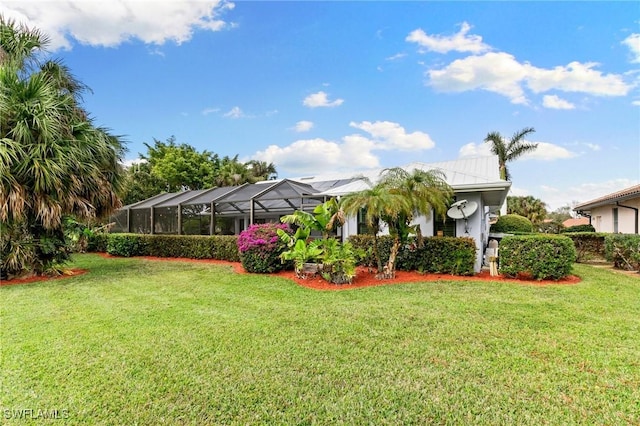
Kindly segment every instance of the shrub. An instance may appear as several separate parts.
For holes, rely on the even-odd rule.
[[[499,254],[499,272],[508,276],[529,275],[536,280],[553,279],[557,280],[567,276],[571,273],[572,265],[576,257],[576,251],[572,240],[566,236],[548,235],[525,235],[521,236],[507,236],[501,240]]]
[[[103,253],[107,252],[107,246],[108,242],[109,234],[102,232],[95,232],[88,236],[87,247],[87,252],[98,252]]]
[[[640,235],[634,234],[608,234],[605,238],[605,253],[606,259],[614,264],[614,267],[627,270],[640,270]]]
[[[458,275],[473,275],[476,256],[476,248],[474,240],[470,238],[440,237],[423,238],[423,244],[419,247],[413,238],[407,246],[401,248],[397,260],[397,270],[414,270],[427,273],[448,273]],[[366,250],[367,254],[361,263],[370,266],[375,266],[372,250],[374,239],[372,235],[356,235],[348,238],[355,248]],[[378,249],[382,260],[388,259],[392,242],[392,237],[386,235],[378,238]]]
[[[142,234],[110,234],[107,241],[107,253],[116,256],[121,256],[126,257],[147,255]]]
[[[508,214],[499,217],[496,222],[496,223],[491,226],[490,232],[503,233],[509,232],[524,233],[529,233],[533,231],[533,225],[531,221],[527,218],[523,216],[515,214]]]
[[[135,256],[180,257],[198,259],[213,259],[231,261],[240,261],[236,236],[223,236],[217,235],[211,236],[189,235],[160,235],[138,234],[108,234],[107,239],[106,251],[111,255],[128,257]]]
[[[576,262],[586,262],[595,258],[598,259],[605,259],[605,247],[604,243],[606,234],[602,233],[586,232],[580,232],[578,233],[565,233],[566,236],[572,239],[576,250]]]
[[[240,254],[240,259],[244,268],[247,272],[258,273],[272,273],[283,269],[284,265],[280,257],[281,253],[286,249],[286,245],[280,238],[277,233],[277,228],[289,233],[292,232],[287,224],[280,224],[268,223],[266,224],[251,225],[248,229],[241,232],[237,240],[237,244]]]
[[[577,225],[569,227],[566,228],[562,230],[563,233],[567,233],[588,232],[595,232],[595,228],[590,224],[585,224],[583,225]]]

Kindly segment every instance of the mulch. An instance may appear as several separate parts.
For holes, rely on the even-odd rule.
[[[384,285],[388,285],[418,282],[443,281],[487,281],[507,283],[515,283],[523,285],[544,286],[571,285],[577,284],[582,280],[577,276],[569,276],[560,280],[536,280],[526,276],[519,276],[515,278],[500,276],[491,276],[489,272],[484,270],[472,276],[461,276],[446,274],[421,273],[414,271],[396,271],[396,278],[383,280],[377,279],[374,272],[369,272],[368,268],[361,267],[357,269],[357,273],[351,284],[336,285],[328,282],[319,276],[303,279],[296,277],[294,271],[281,271],[272,275],[292,280],[301,286],[316,290],[329,290],[333,291]],[[146,256],[138,258],[157,261],[173,261],[214,264],[230,266],[236,273],[247,274],[240,262],[234,262],[208,259],[162,258]],[[80,275],[88,271],[80,269],[72,269],[57,277],[44,277],[34,276],[18,279],[4,280],[0,282],[0,286],[31,283]],[[114,257],[107,254],[100,254],[106,258]]]

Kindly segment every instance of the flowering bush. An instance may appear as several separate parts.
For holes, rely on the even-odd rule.
[[[277,233],[278,228],[290,234],[292,232],[289,226],[285,224],[268,223],[266,224],[252,225],[247,229],[241,232],[237,239],[238,248],[240,252],[241,262],[244,268],[247,272],[258,273],[270,273],[282,270],[284,266],[280,258],[280,254],[286,249],[285,243],[281,241]]]

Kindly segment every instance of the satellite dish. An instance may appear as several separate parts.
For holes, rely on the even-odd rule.
[[[448,216],[453,219],[466,219],[471,216],[477,211],[478,205],[477,203],[473,201],[462,200],[452,204],[451,208],[447,212]]]
[[[460,200],[460,201],[453,203],[451,207],[447,212],[447,214],[450,218],[458,220],[463,218],[465,222],[465,233],[468,234],[469,232],[468,221],[468,217],[472,216],[477,210],[478,205],[475,201]]]

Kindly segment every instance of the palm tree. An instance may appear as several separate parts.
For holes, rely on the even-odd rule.
[[[38,64],[38,53],[46,46],[47,38],[40,33],[0,16],[0,141],[0,216],[2,256],[1,268],[12,273],[28,270],[40,274],[54,268],[56,263],[65,261],[69,255],[64,249],[63,216],[69,215],[88,220],[108,214],[121,204],[117,194],[121,183],[119,162],[124,150],[120,140],[103,128],[96,127],[80,105],[81,94],[87,88],[74,78],[66,67],[56,60]]]
[[[415,170],[408,172],[401,168],[392,168],[383,170],[381,180],[372,188],[356,193],[348,195],[340,201],[345,214],[357,214],[361,209],[365,209],[365,219],[368,225],[374,227],[374,249],[377,249],[377,234],[381,220],[388,225],[390,234],[393,238],[393,243],[387,264],[383,268],[378,256],[378,269],[383,278],[393,278],[395,274],[396,260],[401,245],[406,243],[409,235],[413,233],[422,236],[418,225],[410,226],[415,216],[420,215],[429,216],[433,209],[437,214],[444,215],[454,190],[446,183],[444,174],[437,170]]]
[[[251,160],[245,164],[248,168],[251,175],[250,179],[254,182],[266,180],[271,180],[277,178],[277,171],[275,166],[272,162],[268,163],[265,161],[255,160]]]
[[[536,131],[534,128],[524,128],[513,135],[508,141],[498,132],[489,132],[484,141],[492,143],[491,152],[498,156],[500,172],[500,178],[504,180],[510,180],[511,178],[506,163],[514,160],[526,153],[533,151],[537,148],[538,143],[528,143],[524,141],[524,137]]]

